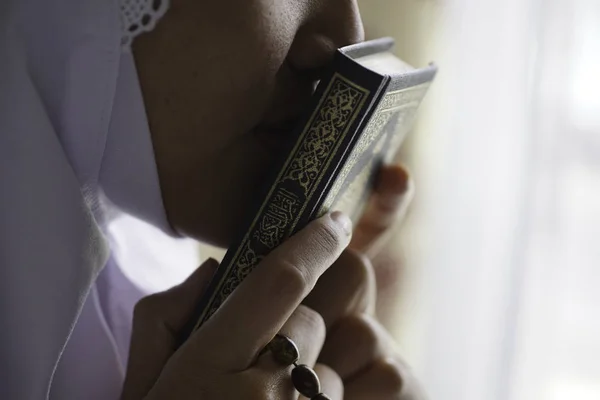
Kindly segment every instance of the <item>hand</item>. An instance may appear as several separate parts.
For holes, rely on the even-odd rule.
[[[324,347],[318,361],[332,368],[340,377],[344,384],[345,400],[427,400],[425,393],[408,366],[402,359],[394,341],[385,328],[374,318],[367,314],[360,314],[342,318],[328,334]]]
[[[322,315],[328,333],[318,361],[334,370],[344,384],[344,400],[425,400],[426,396],[406,364],[400,356],[393,339],[382,325],[373,316],[375,309],[375,275],[373,267],[368,258],[353,250],[346,250],[329,270],[325,272],[313,290],[303,303]]]
[[[345,251],[332,267],[322,277],[304,303],[321,313],[328,328],[327,339],[318,361],[333,368],[345,384],[345,400],[382,399],[422,400],[426,398],[422,390],[399,355],[393,340],[383,326],[372,316],[375,311],[376,293],[381,286],[388,290],[397,288],[398,282],[376,282],[383,278],[398,277],[397,271],[377,271],[377,266],[373,267],[371,259],[356,248],[375,255],[374,260],[378,260],[377,255],[388,253],[387,260],[393,260],[389,255],[389,232],[406,208],[410,195],[408,174],[401,167],[388,167],[382,171],[375,194],[370,200],[363,217],[355,230],[351,244],[355,249]],[[378,266],[386,268],[399,268],[397,264],[389,263]]]
[[[300,349],[300,362],[314,367],[321,380],[322,391],[335,400],[343,400],[343,386],[339,377],[328,367],[316,363],[324,341],[326,330],[324,321],[315,311],[299,304],[314,286],[316,281],[334,261],[349,243],[351,223],[337,212],[314,221],[262,260],[253,273],[248,276],[215,314],[177,350],[178,335],[188,320],[209,278],[216,268],[216,261],[209,261],[182,284],[168,291],[142,299],[136,307],[128,368],[121,400],[201,399],[205,400],[272,399],[295,400],[299,397],[291,382],[290,369],[276,364],[269,352],[257,358],[260,351],[279,332],[293,339]]]
[[[401,281],[403,263],[399,246],[390,238],[395,226],[405,212],[412,197],[413,185],[406,170],[400,166],[387,166],[382,169],[377,181],[375,190],[366,207],[363,215],[356,227],[349,247],[331,269],[325,273],[304,303],[321,313],[329,326],[342,316],[366,312],[372,314],[376,311],[379,321],[386,325],[396,314]]]
[[[405,272],[405,264],[402,250],[394,236],[400,221],[406,213],[414,193],[414,184],[408,172],[401,165],[383,167],[378,178],[374,192],[370,199],[363,215],[355,228],[350,248],[367,256],[373,265],[377,290],[376,307],[378,320],[388,328],[392,327],[397,321],[398,305],[402,291],[403,276]]]
[[[362,217],[354,230],[350,245],[333,267],[325,273],[304,303],[320,312],[329,326],[342,316],[365,312],[372,313],[377,312],[380,322],[386,315],[386,311],[393,315],[401,281],[402,261],[399,246],[389,239],[394,227],[406,211],[412,198],[413,186],[407,171],[402,166],[387,166],[382,168],[373,194],[369,200]]]

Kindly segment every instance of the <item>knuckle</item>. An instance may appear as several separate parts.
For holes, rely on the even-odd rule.
[[[307,288],[311,286],[307,273],[302,270],[297,264],[286,259],[281,259],[276,263],[276,267],[274,269],[274,281],[281,292],[296,296],[306,292]]]
[[[381,343],[380,337],[373,325],[365,315],[354,315],[347,317],[340,323],[341,327],[340,329],[345,331],[347,335],[351,336],[356,344],[361,348],[361,352],[369,359],[374,359],[380,355]]]
[[[306,324],[311,332],[315,335],[314,336],[320,339],[324,339],[326,332],[326,325],[324,320],[321,314],[309,307],[304,305],[300,305],[295,311],[296,316],[300,318],[304,324]]]
[[[390,358],[384,359],[379,361],[377,368],[380,375],[380,379],[385,382],[385,386],[389,392],[393,393],[398,395],[402,393],[405,387],[405,378],[403,370],[399,364],[394,360]]]
[[[241,373],[247,378],[244,382],[244,387],[243,398],[246,400],[276,400],[292,398],[294,389],[283,376],[282,372],[277,373],[265,368],[252,368]]]
[[[265,389],[265,383],[261,380],[255,380],[249,382],[248,393],[249,399],[254,400],[265,399],[267,392]]]
[[[266,386],[265,382],[259,380],[255,382],[249,382],[247,389],[246,387],[246,392],[245,397],[249,400],[270,400],[274,398],[270,395],[270,391],[266,389],[267,384]]]

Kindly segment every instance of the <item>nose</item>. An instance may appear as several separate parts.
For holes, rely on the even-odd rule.
[[[364,30],[356,0],[313,0],[311,9],[304,22],[298,30],[288,54],[288,62],[295,69],[301,71],[318,70],[330,61],[336,49],[343,46],[360,42],[364,40]]]

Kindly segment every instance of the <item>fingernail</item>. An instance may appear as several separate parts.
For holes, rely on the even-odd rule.
[[[352,222],[348,216],[343,213],[339,211],[336,211],[332,213],[331,212],[330,216],[332,220],[342,228],[347,235],[351,235],[352,233]]]

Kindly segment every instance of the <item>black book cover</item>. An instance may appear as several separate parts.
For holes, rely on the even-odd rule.
[[[334,208],[341,209],[356,219],[370,191],[377,167],[393,157],[410,127],[418,106],[435,74],[435,66],[418,69],[410,67],[391,55],[392,39],[383,38],[339,49],[328,71],[319,83],[305,114],[294,133],[295,141],[266,186],[262,197],[253,210],[242,233],[229,249],[200,302],[186,332],[187,336],[210,317],[253,269],[269,252],[312,220]]]

